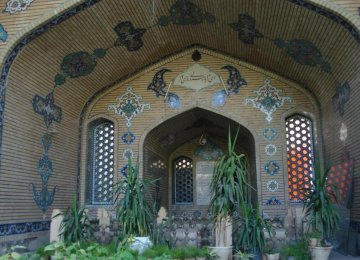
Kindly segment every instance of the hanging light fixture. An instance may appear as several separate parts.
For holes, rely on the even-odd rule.
[[[204,132],[203,132],[199,140],[199,144],[203,146],[207,143],[208,139],[208,135]]]

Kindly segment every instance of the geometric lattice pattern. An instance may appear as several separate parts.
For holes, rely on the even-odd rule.
[[[337,192],[337,203],[344,207],[348,207],[351,198],[352,180],[354,164],[354,160],[349,158],[347,156],[343,156],[341,163],[336,165],[331,166],[328,176],[327,183],[330,184],[327,188],[328,193],[333,193]],[[332,186],[336,186],[336,190],[332,190]],[[331,200],[335,203],[333,196]]]
[[[109,122],[104,122],[94,128],[93,161],[93,177],[92,204],[112,204],[112,191],[114,176],[114,125]]]
[[[179,157],[175,162],[174,177],[175,175],[175,203],[178,204],[184,204],[193,203],[193,164],[191,159],[186,157]]]
[[[313,176],[313,138],[312,134],[313,130],[311,120],[301,115],[295,115],[286,119],[286,130],[287,152],[289,198],[291,202],[301,202],[304,198],[302,190],[308,188],[310,188],[311,180]]]

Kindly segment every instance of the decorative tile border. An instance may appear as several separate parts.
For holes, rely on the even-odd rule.
[[[298,5],[307,9],[313,11],[317,14],[324,16],[329,19],[340,25],[344,28],[360,43],[360,34],[352,24],[336,14],[332,12],[331,12],[324,8],[308,2],[305,0],[287,0],[290,2],[294,4]]]
[[[4,224],[0,224],[0,237],[2,236],[15,235],[33,232],[47,231],[50,230],[50,225],[51,221],[41,221],[39,222],[30,222],[16,223]]]

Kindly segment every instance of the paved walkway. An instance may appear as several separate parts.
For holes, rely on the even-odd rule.
[[[343,255],[334,251],[333,250],[330,256],[329,260],[360,260],[360,256],[356,257],[350,255],[346,256]]]

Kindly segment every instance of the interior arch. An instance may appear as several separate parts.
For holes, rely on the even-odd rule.
[[[198,162],[207,163],[212,167],[219,155],[216,151],[220,149],[223,153],[227,153],[227,141],[229,130],[233,139],[239,128],[236,150],[246,154],[250,163],[250,170],[249,182],[253,187],[257,187],[257,175],[256,168],[255,141],[252,134],[248,129],[237,122],[221,114],[212,112],[202,108],[193,108],[171,118],[161,123],[147,134],[143,146],[143,174],[144,178],[160,179],[160,194],[153,197],[161,197],[159,205],[163,206],[173,214],[186,210],[192,212],[197,209],[207,211],[207,205],[199,206],[196,201],[196,195],[198,190],[196,180],[196,175]],[[193,160],[194,190],[194,202],[184,206],[178,205],[174,202],[173,181],[174,183],[173,161],[180,156],[185,156]],[[205,137],[211,146],[198,154],[196,150],[204,146],[199,143]],[[253,191],[252,197],[257,204],[257,192]],[[212,172],[208,172],[211,177]]]

